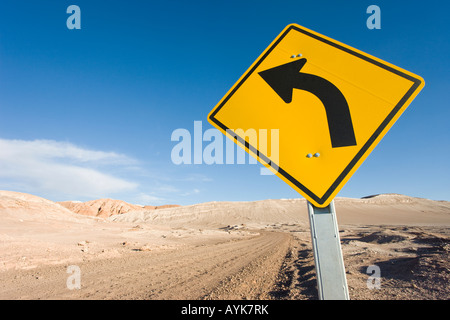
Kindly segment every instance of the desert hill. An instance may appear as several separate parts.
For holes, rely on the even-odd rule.
[[[83,220],[80,216],[55,202],[36,196],[30,194],[10,191],[0,191],[0,217],[5,225],[5,220],[24,221],[32,221],[45,223],[46,220],[54,220],[72,222],[79,222]]]
[[[93,216],[97,217],[106,218],[112,215],[116,215],[126,213],[131,211],[154,210],[163,208],[167,208],[180,207],[177,205],[148,206],[143,206],[131,204],[121,200],[107,199],[98,199],[85,202],[73,201],[67,201],[59,202],[57,203],[73,212],[83,215],[89,216]]]
[[[309,225],[306,199],[277,199],[246,202],[211,202],[173,208],[161,209],[157,211],[142,210],[138,211],[131,211],[125,214],[111,216],[109,220],[136,223],[146,223],[160,225],[169,225],[175,227],[197,227],[201,226],[214,228],[226,225],[244,225],[248,227],[261,227],[274,224],[294,224]],[[450,202],[444,201],[437,201],[394,194],[383,194],[361,199],[345,198],[335,198],[335,205],[339,224],[343,224],[422,225],[450,224]]]
[[[62,206],[76,213],[83,215],[100,217],[104,218],[108,217],[112,215],[122,214],[131,211],[143,210],[145,208],[143,206],[133,205],[120,200],[106,199],[98,199],[85,202],[66,201],[62,202],[57,202]]]
[[[153,225],[162,225],[175,228],[186,227],[220,228],[229,225],[244,225],[248,227],[258,227],[275,224],[293,224],[308,225],[307,207],[305,199],[274,199],[244,202],[210,202],[184,206],[162,206],[158,207],[133,205],[120,200],[101,199],[84,202],[55,202],[29,194],[9,191],[0,191],[0,215],[2,219],[25,220],[31,220],[45,224],[45,220],[54,220],[85,223],[87,217],[105,218],[109,221],[129,223],[147,223]],[[433,225],[450,224],[450,201],[438,201],[412,197],[396,194],[382,194],[359,199],[338,197],[334,200],[339,224],[392,225]]]

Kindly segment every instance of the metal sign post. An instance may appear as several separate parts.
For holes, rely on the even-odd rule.
[[[316,207],[308,201],[308,210],[310,223],[312,243],[313,247],[319,299],[324,300],[349,300],[349,296],[344,264],[334,204],[334,199],[327,207],[323,208]]]
[[[341,189],[376,146],[424,86],[424,80],[419,76],[338,41],[296,24],[289,24],[270,44],[209,113],[208,122],[254,157],[307,199],[310,220],[319,294],[320,299],[349,299],[342,254],[333,200]],[[267,129],[273,129],[283,133],[280,141],[267,143]]]

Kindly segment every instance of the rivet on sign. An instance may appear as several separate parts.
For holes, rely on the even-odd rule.
[[[321,155],[319,153],[315,153],[314,156],[315,157],[319,157]]]
[[[297,57],[301,57],[302,55],[303,54],[298,54]]]
[[[292,54],[291,58],[295,58],[297,56],[293,55]]]
[[[312,154],[310,153],[306,155],[307,158],[311,158],[312,156]]]

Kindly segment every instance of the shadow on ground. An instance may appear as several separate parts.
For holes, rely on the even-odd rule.
[[[274,291],[269,292],[272,299],[281,300],[318,300],[318,294],[316,284],[316,277],[314,263],[313,254],[311,249],[302,249],[302,250],[291,252],[293,251],[288,252],[285,258],[285,262],[282,267],[278,275]]]

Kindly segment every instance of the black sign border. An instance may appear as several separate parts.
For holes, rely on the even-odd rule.
[[[210,120],[225,131],[230,130],[225,125],[214,117],[226,103],[247,79],[291,30],[297,31],[364,60],[404,78],[413,82],[413,84],[410,88],[364,145],[330,187],[321,198],[320,198],[276,164],[272,163],[270,159],[248,143],[245,139],[233,133],[234,139],[238,141],[254,154],[280,173],[285,178],[319,204],[324,204],[335,190],[374,142],[421,84],[422,81],[403,72],[346,47],[293,25],[287,28],[264,54],[246,74],[226,97],[209,116]]]

